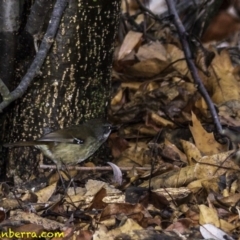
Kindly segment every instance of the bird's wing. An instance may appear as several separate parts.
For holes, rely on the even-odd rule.
[[[53,142],[66,143],[79,144],[83,144],[85,140],[81,137],[78,137],[78,131],[77,126],[73,126],[66,129],[61,129],[50,133],[45,135],[36,141],[43,142]]]

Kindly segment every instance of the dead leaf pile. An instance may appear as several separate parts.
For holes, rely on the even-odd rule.
[[[213,46],[206,47],[197,45],[193,47],[192,52],[200,77],[218,112],[220,120],[228,137],[221,136],[216,132],[210,112],[194,81],[187,65],[182,47],[176,35],[167,27],[156,21],[154,23],[143,17],[148,25],[146,32],[131,29],[126,34],[124,39],[116,49],[113,72],[113,82],[119,86],[112,97],[109,113],[110,118],[113,122],[123,124],[118,134],[118,140],[125,141],[126,149],[117,146],[112,150],[115,155],[115,163],[119,166],[132,166],[133,170],[127,173],[128,181],[126,185],[136,184],[142,188],[152,187],[153,191],[160,191],[170,203],[170,207],[174,217],[169,219],[170,223],[166,228],[162,221],[161,228],[165,230],[173,230],[181,234],[193,234],[193,229],[202,225],[205,231],[212,231],[211,236],[222,236],[221,230],[230,236],[238,236],[239,226],[237,205],[240,188],[239,181],[239,155],[238,146],[240,140],[238,136],[240,120],[239,115],[240,97],[239,78],[237,74],[238,67],[232,63],[232,57],[227,49],[218,49]],[[152,174],[138,172],[133,169],[137,166],[153,166]],[[148,38],[148,34],[152,34],[155,40]],[[136,14],[136,7],[130,15]],[[175,198],[175,191],[180,195]],[[138,16],[135,23],[139,22]]]
[[[114,90],[109,108],[109,120],[120,126],[119,131],[109,137],[108,144],[112,152],[113,161],[118,167],[110,163],[122,184],[113,183],[112,174],[95,170],[86,173],[69,170],[67,174],[75,178],[70,181],[65,173],[64,179],[68,185],[65,190],[57,183],[58,177],[51,175],[44,181],[45,185],[38,188],[14,188],[6,183],[1,183],[0,216],[1,234],[17,234],[14,239],[34,239],[33,232],[37,238],[42,235],[42,239],[75,239],[79,240],[126,239],[239,239],[240,226],[239,215],[240,187],[240,153],[238,149],[240,141],[239,133],[240,119],[240,92],[237,66],[233,66],[228,49],[218,49],[214,46],[205,47],[200,44],[193,46],[192,53],[201,79],[217,110],[222,124],[228,137],[220,135],[215,130],[212,118],[204,99],[199,92],[187,65],[182,47],[174,29],[170,24],[162,24],[154,19],[145,18],[148,14],[139,14],[138,2],[127,0],[128,8],[123,3],[123,12],[140,27],[132,27],[126,18],[121,19],[126,27],[123,37],[116,47],[112,75]],[[0,239],[10,239],[9,235],[1,235]],[[123,172],[123,176],[119,168],[129,168]],[[94,167],[93,163],[88,163],[89,167]],[[140,28],[144,22],[145,29]]]

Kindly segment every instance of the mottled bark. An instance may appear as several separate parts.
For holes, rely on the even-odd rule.
[[[25,30],[30,34],[33,36],[38,37],[42,33],[44,22],[49,13],[49,11],[52,7],[52,1],[50,0],[35,0],[31,8],[31,11],[26,24]]]
[[[114,40],[117,29],[119,12],[119,1],[109,1],[105,0],[99,1],[70,0],[61,23],[56,39],[41,71],[41,75],[37,77],[24,96],[17,103],[9,118],[11,121],[11,131],[4,132],[10,142],[35,139],[52,130],[78,123],[86,119],[106,116],[106,106],[109,100],[110,84],[110,77]],[[36,149],[22,148],[12,148],[9,154],[8,175],[14,175],[26,180],[36,170],[39,160],[42,160],[42,156]]]

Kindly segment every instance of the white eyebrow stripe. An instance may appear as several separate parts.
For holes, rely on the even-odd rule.
[[[77,145],[78,144],[82,144],[84,141],[80,139],[74,137],[73,139],[76,140]]]

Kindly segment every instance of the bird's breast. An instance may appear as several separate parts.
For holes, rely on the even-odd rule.
[[[61,142],[62,143],[57,142],[53,142],[49,143],[46,145],[36,145],[35,147],[39,148],[45,156],[49,158],[57,164],[63,163],[67,165],[72,164],[76,164],[79,162],[83,161],[89,157],[99,148],[102,143],[101,141],[96,140],[96,138],[90,137],[89,137],[85,140],[84,144],[72,144]]]

